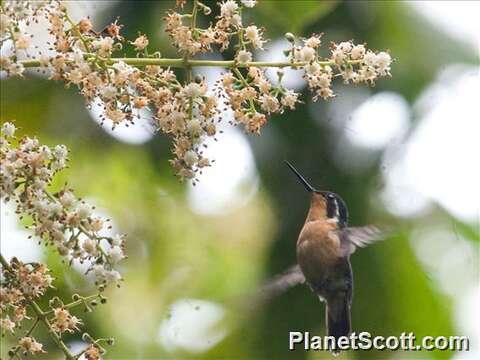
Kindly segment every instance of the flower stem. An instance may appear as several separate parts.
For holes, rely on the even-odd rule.
[[[100,294],[96,294],[85,297],[81,297],[79,300],[63,305],[62,307],[63,309],[67,309],[75,307],[86,303],[97,298],[100,298]],[[47,316],[50,315],[54,313],[54,310],[50,310],[44,313],[46,317]]]
[[[294,62],[286,61],[282,62],[256,61],[248,62],[241,65],[233,60],[198,60],[179,58],[111,58],[104,61],[108,64],[113,64],[119,62],[123,62],[129,65],[140,67],[150,65],[154,65],[178,68],[201,67],[214,67],[237,68],[255,67],[266,68],[272,67],[275,68],[282,68],[289,67],[296,68],[304,66],[308,63],[304,62]],[[40,67],[40,61],[33,59],[31,60],[23,60],[19,62],[26,68],[31,68]],[[317,63],[321,66],[330,66],[335,65],[335,61],[320,61]],[[353,65],[358,64],[362,61],[358,60],[352,60],[347,63]],[[92,54],[86,54],[86,56],[90,56]]]

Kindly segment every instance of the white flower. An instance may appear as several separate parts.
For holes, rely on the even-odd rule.
[[[233,0],[227,0],[227,1],[221,4],[221,16],[224,17],[231,17],[238,9],[238,4]]]
[[[110,100],[114,98],[117,94],[117,89],[115,86],[109,85],[107,86],[105,86],[100,89],[100,95],[105,99]]]
[[[344,53],[349,53],[352,49],[352,43],[349,41],[345,42],[341,42],[341,43],[337,45],[337,49],[338,49]]]
[[[376,55],[375,63],[376,62],[377,69],[380,75],[385,75],[389,73],[390,69],[390,65],[392,60],[390,55],[385,52],[381,52]]]
[[[112,50],[113,48],[113,39],[110,37],[105,37],[98,40],[93,41],[92,46],[93,44],[94,48],[98,50],[99,55],[104,56],[108,56]]]
[[[148,38],[144,35],[140,35],[142,36],[137,37],[133,43],[132,41],[132,43],[137,51],[142,50],[143,50],[148,46],[149,42]]]
[[[105,112],[106,117],[110,119],[114,123],[116,124],[119,123],[125,119],[125,113],[118,109],[109,107]]]
[[[68,255],[70,249],[63,244],[59,244],[57,247],[57,251],[58,251],[60,255],[64,256]],[[63,238],[63,233],[61,237],[59,240],[62,240]]]
[[[307,74],[312,75],[316,73],[320,70],[320,66],[317,62],[313,62],[308,64],[304,66],[304,68]]]
[[[353,60],[357,60],[362,59],[365,54],[365,52],[366,50],[364,45],[361,44],[359,45],[354,46],[351,52],[351,57]]]
[[[91,215],[91,210],[90,206],[84,203],[81,203],[77,208],[76,212],[79,218],[80,219],[84,219]]]
[[[46,353],[43,349],[43,344],[42,344],[38,342],[33,338],[28,336],[26,337],[22,337],[18,342],[22,352],[26,354],[28,352],[35,355],[37,353]]]
[[[253,8],[256,4],[256,0],[241,0],[242,5],[243,5],[248,8]]]
[[[243,26],[242,25],[242,19],[240,15],[238,14],[234,14],[231,18],[230,20],[232,25],[239,27]]]
[[[338,65],[342,64],[346,57],[345,53],[341,50],[337,48],[338,49],[336,49],[332,51],[332,55],[331,57],[334,62]]]
[[[331,81],[331,77],[326,73],[321,73],[317,78],[317,85],[321,88],[326,88],[330,87]]]
[[[304,46],[299,52],[298,55],[300,60],[305,62],[309,62],[314,60],[315,59],[316,51],[314,48],[308,46]]]
[[[133,70],[133,68],[129,65],[122,61],[120,61],[115,63],[111,66],[118,72],[124,72],[128,74],[130,74]]]
[[[48,211],[51,215],[57,215],[61,213],[63,209],[61,204],[60,204],[57,202],[52,202],[49,204]]]
[[[95,218],[90,222],[89,227],[92,231],[97,232],[98,232],[102,229],[104,224],[102,219],[97,217],[98,218]]]
[[[68,155],[68,150],[66,146],[64,145],[56,145],[54,149],[53,154],[57,160],[61,161],[66,159]]]
[[[377,72],[376,72],[374,67],[370,66],[362,66],[358,71],[358,76],[357,78],[359,82],[367,82],[369,81],[373,83],[373,82],[377,77]]]
[[[263,45],[265,41],[262,38],[259,30],[255,25],[251,25],[251,26],[246,27],[244,31],[245,38],[251,42],[255,49],[256,48],[262,49]]]
[[[92,71],[89,64],[86,62],[84,62],[80,64],[79,63],[78,68],[85,77],[91,73]]]
[[[128,79],[128,76],[134,71],[133,67],[132,67],[121,61],[111,66],[116,70],[114,73],[114,80],[115,84],[120,85],[124,84]]]
[[[94,265],[92,269],[93,269],[94,274],[96,278],[100,279],[104,279],[103,278],[106,272],[105,268],[102,265],[98,264],[96,265]]]
[[[240,50],[237,55],[236,58],[237,62],[241,64],[244,64],[252,61],[252,54],[248,51],[244,50]]]
[[[26,138],[21,147],[22,151],[23,151],[27,152],[32,150],[38,146],[39,144],[37,139],[35,137],[34,139],[30,138]]]
[[[299,94],[298,94],[291,90],[287,90],[285,94],[283,96],[281,100],[282,105],[289,108],[293,110],[295,108],[295,104],[297,101]]]
[[[8,70],[12,75],[21,76],[25,70],[23,64],[19,63],[13,63],[8,69]]]
[[[262,109],[268,112],[276,112],[279,108],[279,104],[278,100],[274,97],[269,95],[264,95],[260,97],[261,103],[261,105]]]
[[[305,46],[306,46],[313,48],[317,48],[320,44],[321,43],[320,38],[319,36],[311,36],[311,37],[304,41]]]
[[[18,159],[18,155],[16,151],[14,150],[9,150],[6,155],[6,159],[10,162],[14,162]]]
[[[115,270],[111,270],[109,271],[105,271],[104,273],[104,277],[107,283],[115,283],[121,280],[121,276],[119,272]]]
[[[187,166],[191,167],[192,166],[198,162],[198,156],[194,151],[190,150],[186,152],[183,158]]]
[[[319,98],[317,97],[321,97],[326,100],[327,99],[335,96],[333,92],[330,88],[321,88],[316,90],[316,96],[312,99],[315,101]]]
[[[202,134],[203,134],[203,129],[199,120],[194,118],[195,119],[190,120],[187,125],[187,128],[189,132],[192,136],[198,136]]]
[[[197,165],[198,167],[202,168],[210,165],[210,163],[209,159],[205,158],[201,158]]]
[[[0,35],[3,36],[6,32],[7,28],[11,26],[11,23],[10,18],[6,15],[2,13],[1,15],[0,13]]]
[[[18,37],[18,38],[15,42],[15,47],[16,45],[17,49],[24,50],[28,49],[30,47],[31,41],[30,37],[26,35],[22,35]]]
[[[51,163],[51,167],[54,171],[62,169],[66,166],[65,161],[66,160],[61,159],[57,159]]]
[[[374,52],[373,52],[369,50],[369,51],[366,52],[363,59],[363,63],[368,66],[375,66],[376,62],[377,62],[377,58]]]
[[[38,189],[39,190],[44,190],[46,187],[46,181],[38,178],[34,180],[33,184],[34,188]]]
[[[342,69],[341,74],[346,83],[348,83],[350,81],[354,82],[355,84],[358,80],[358,74],[357,72],[353,70],[354,69],[350,67],[343,70]]]
[[[179,171],[178,175],[182,177],[183,178],[188,178],[190,179],[194,177],[195,175],[193,171],[188,169],[183,168]]]
[[[84,77],[84,76],[81,70],[77,68],[75,69],[73,69],[68,76],[68,78],[73,84],[77,84],[77,85],[81,83]]]
[[[113,283],[117,282],[122,279],[122,278],[119,272],[115,270],[106,270],[103,265],[97,264],[92,267],[92,269],[96,278],[100,281],[104,281],[108,283]]]
[[[51,149],[47,146],[44,145],[40,147],[39,151],[43,158],[47,159],[51,159],[52,156]]]
[[[113,246],[108,252],[108,254],[110,258],[113,263],[117,263],[123,259],[125,257],[122,249],[118,246]]]
[[[184,129],[185,125],[185,115],[184,113],[179,111],[173,110],[170,115],[171,121],[172,119],[173,124],[176,129]]]
[[[88,238],[83,241],[82,247],[84,251],[93,256],[95,256],[97,253],[96,243],[92,239]]]
[[[2,132],[5,137],[13,137],[16,130],[16,128],[14,124],[10,122],[5,122],[2,126],[1,130]]]
[[[202,93],[200,85],[192,82],[193,83],[189,83],[184,89],[184,92],[187,97],[194,98],[200,96]]]
[[[6,69],[6,70],[10,68],[12,63],[11,59],[10,58],[6,56],[0,55],[0,69]]]
[[[41,55],[40,55],[38,59],[39,59],[40,67],[48,67],[50,63],[50,57],[47,55],[43,54]]]
[[[33,204],[37,212],[42,213],[47,211],[49,206],[49,204],[48,200],[44,199],[37,199]]]
[[[6,331],[10,331],[8,332],[14,333],[15,322],[11,321],[7,314],[7,317],[3,319],[0,319],[0,328],[5,330]]]

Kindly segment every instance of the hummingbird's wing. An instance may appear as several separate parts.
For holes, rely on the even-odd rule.
[[[281,273],[268,280],[260,287],[250,292],[227,299],[226,304],[234,309],[236,314],[250,314],[261,309],[264,304],[272,300],[294,286],[305,283],[305,278],[299,266],[297,265],[293,265]]]
[[[263,286],[260,290],[261,296],[268,299],[275,297],[281,294],[291,288],[299,284],[303,284],[306,280],[304,275],[299,266],[300,265],[293,265],[286,270],[282,273],[274,277]]]
[[[368,246],[368,245],[377,241],[383,240],[387,237],[387,232],[373,225],[368,225],[361,227],[349,227],[341,229],[335,230],[335,232],[339,237],[342,244],[347,250],[349,254],[353,253],[356,248],[362,248]]]

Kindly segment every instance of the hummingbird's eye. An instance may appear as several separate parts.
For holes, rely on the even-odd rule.
[[[331,193],[329,193],[328,196],[329,199],[333,199],[336,197]]]

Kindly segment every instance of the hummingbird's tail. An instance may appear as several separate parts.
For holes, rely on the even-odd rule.
[[[327,334],[334,337],[336,341],[342,336],[349,336],[351,332],[351,315],[350,302],[347,296],[340,296],[335,298],[327,300],[326,313],[326,318]],[[332,349],[333,352],[339,352],[338,347],[336,350]]]

